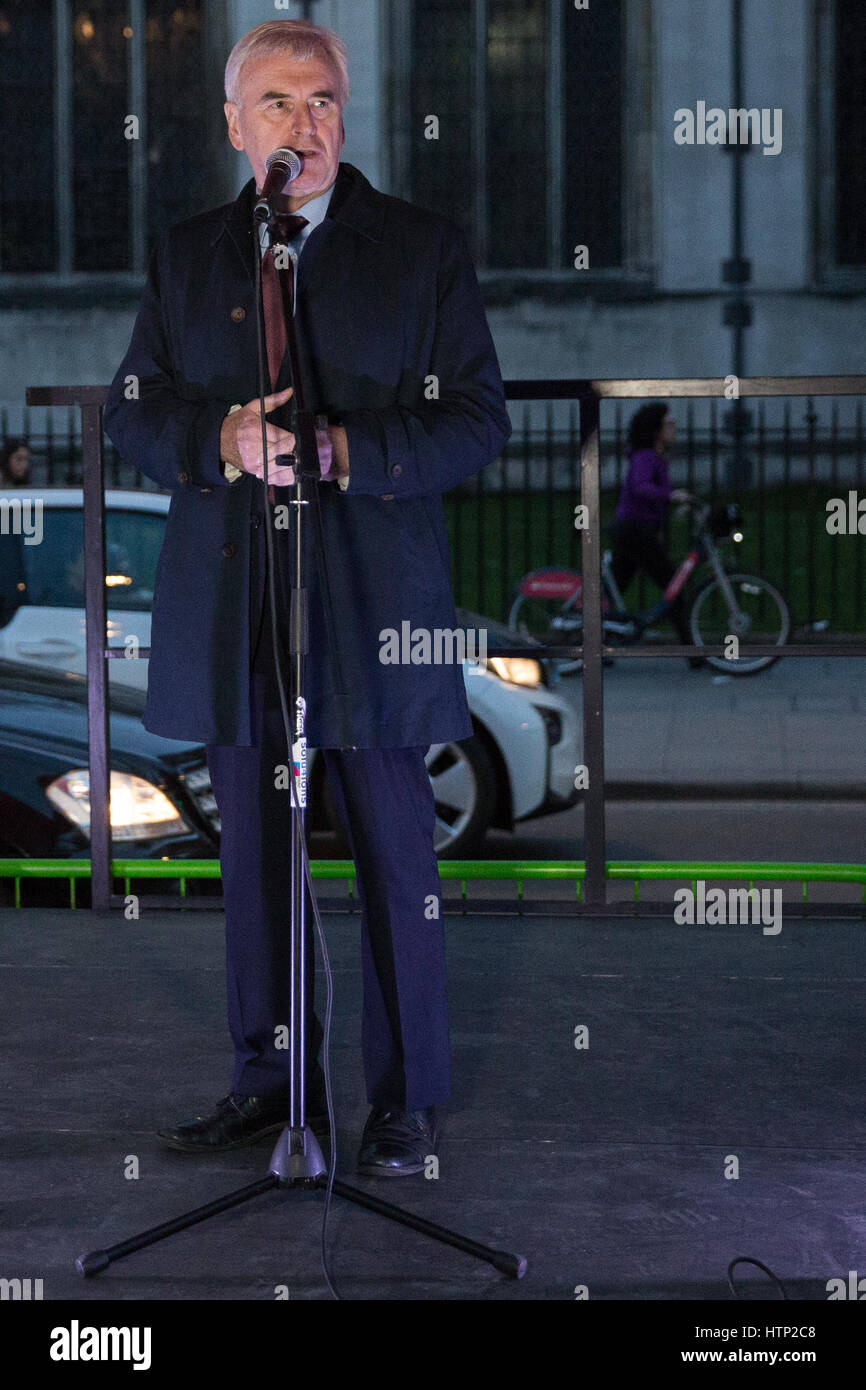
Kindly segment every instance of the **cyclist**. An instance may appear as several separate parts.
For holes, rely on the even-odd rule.
[[[612,572],[619,591],[624,595],[635,574],[642,569],[663,592],[677,568],[666,550],[661,534],[667,506],[692,500],[686,490],[670,488],[666,455],[676,436],[676,423],[666,404],[650,402],[638,409],[631,421],[628,436],[629,465],[616,510],[612,531]],[[669,616],[683,645],[693,645],[682,592],[672,605]],[[690,668],[699,668],[703,663],[700,657],[687,658]]]

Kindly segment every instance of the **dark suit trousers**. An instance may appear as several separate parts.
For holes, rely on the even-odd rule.
[[[433,846],[434,804],[422,748],[321,750],[333,799],[349,841],[357,873],[363,981],[361,1039],[367,1098],[371,1104],[413,1110],[445,1102],[450,1091],[450,1064],[440,883]],[[254,747],[208,744],[207,759],[222,826],[220,855],[225,904],[228,1018],[235,1051],[233,1092],[269,1096],[288,1087],[289,1049],[276,1046],[278,1027],[288,1024],[289,978],[290,790],[274,788],[276,767],[287,765],[288,757],[273,658],[262,519],[254,517],[253,574],[251,601],[252,632],[258,635],[251,663],[250,689]],[[321,1044],[322,1030],[313,1008],[314,929],[309,901],[306,914],[307,993],[306,998],[308,1072]],[[288,667],[282,669],[291,713]]]

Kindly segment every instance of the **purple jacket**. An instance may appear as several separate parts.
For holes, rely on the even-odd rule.
[[[615,513],[616,519],[650,524],[659,529],[663,525],[666,507],[671,495],[667,461],[650,448],[631,452],[628,470]]]

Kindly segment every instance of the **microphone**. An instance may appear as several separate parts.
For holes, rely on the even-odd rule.
[[[271,202],[277,196],[293,181],[301,174],[303,166],[301,159],[295,151],[289,148],[282,147],[273,151],[266,159],[266,177],[261,194],[254,208],[254,218],[257,223],[267,221],[271,213]]]

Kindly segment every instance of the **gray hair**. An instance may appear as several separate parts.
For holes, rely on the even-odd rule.
[[[342,108],[349,99],[348,54],[346,45],[333,30],[303,20],[281,19],[262,23],[251,30],[238,41],[230,53],[225,70],[225,94],[228,102],[238,103],[241,70],[247,59],[274,56],[286,52],[299,61],[317,59],[326,63],[332,68],[337,79],[337,104]]]

